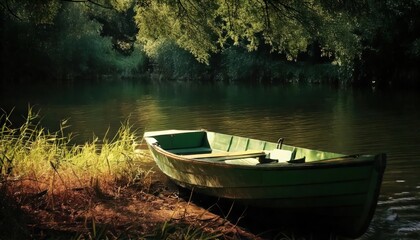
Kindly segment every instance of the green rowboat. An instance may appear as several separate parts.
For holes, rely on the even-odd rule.
[[[282,138],[276,143],[202,130],[167,130],[163,131],[145,132],[144,138],[157,165],[163,173],[179,185],[203,194],[234,200],[243,204],[269,210],[274,209],[279,212],[299,218],[302,222],[309,221],[322,222],[322,226],[332,229],[338,234],[351,237],[358,237],[366,231],[374,214],[379,194],[386,163],[386,154],[368,155],[350,155],[314,150],[283,144]]]

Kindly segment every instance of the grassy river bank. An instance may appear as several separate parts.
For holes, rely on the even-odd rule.
[[[60,131],[50,132],[41,126],[38,114],[29,109],[27,118],[21,126],[13,126],[9,114],[4,113],[1,117],[0,144],[0,223],[1,239],[240,239],[258,239],[259,237],[244,230],[228,220],[194,204],[186,198],[179,197],[179,191],[166,180],[157,170],[147,150],[138,147],[142,140],[131,127],[128,121],[122,124],[116,135],[109,140],[105,138],[101,140],[95,139],[82,145],[71,145],[72,134],[66,135],[66,121],[60,122]]]

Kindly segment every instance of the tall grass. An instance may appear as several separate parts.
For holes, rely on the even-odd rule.
[[[123,122],[116,135],[109,139],[106,135],[101,141],[97,138],[82,145],[72,144],[72,134],[65,135],[69,126],[67,120],[61,121],[59,131],[51,132],[41,126],[39,114],[29,107],[26,119],[20,126],[13,126],[11,119],[11,114],[3,113],[0,118],[1,125],[0,136],[0,231],[12,230],[6,233],[6,237],[15,238],[26,238],[30,236],[25,220],[20,217],[21,211],[18,204],[12,202],[18,197],[9,197],[15,193],[26,194],[26,200],[31,205],[33,210],[51,211],[60,210],[66,204],[65,208],[71,208],[72,201],[67,201],[63,199],[78,199],[77,192],[84,191],[84,198],[94,194],[99,198],[112,196],[117,197],[120,188],[135,184],[146,190],[151,183],[151,172],[149,164],[141,164],[149,160],[148,156],[134,151],[137,135],[128,121]],[[134,236],[138,239],[218,239],[223,235],[219,232],[210,233],[203,227],[180,223],[176,221],[166,221],[141,237],[136,230],[132,231],[129,227],[115,235],[113,229],[108,229],[107,223],[95,222],[95,216],[86,215],[85,226],[80,227],[80,231],[67,233],[78,239],[129,239]],[[96,205],[86,199],[78,203],[89,204],[82,209],[87,212]],[[59,232],[52,235],[60,239]],[[86,225],[87,222],[92,222],[92,226]],[[41,198],[45,200],[36,200]]]
[[[69,127],[66,120],[60,122],[60,129],[55,132],[50,132],[41,126],[39,114],[29,107],[26,121],[20,126],[14,127],[10,119],[10,114],[2,113],[0,120],[2,124],[0,132],[0,175],[2,180],[13,179],[32,181],[37,187],[42,188],[48,187],[50,191],[89,186],[98,186],[98,183],[132,182],[139,180],[139,176],[147,176],[147,169],[143,169],[134,162],[144,159],[134,152],[133,145],[137,138],[136,133],[128,121],[122,124],[116,135],[110,141],[105,138],[101,141],[97,138],[82,145],[71,145],[72,134],[65,135],[65,129]]]

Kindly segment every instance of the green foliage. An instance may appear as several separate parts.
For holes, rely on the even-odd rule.
[[[102,25],[94,21],[89,21],[83,10],[77,5],[72,4],[63,9],[58,19],[58,21],[55,27],[60,29],[60,35],[57,36],[57,41],[50,44],[57,44],[51,49],[55,49],[51,53],[52,58],[60,61],[58,66],[68,69],[60,69],[56,72],[78,73],[87,74],[90,70],[102,72],[110,66],[108,62],[112,53],[112,47],[110,39],[99,37]]]
[[[155,56],[157,49],[165,42],[172,42],[191,53],[200,62],[208,64],[212,54],[218,52],[231,45],[242,46],[249,51],[256,51],[263,43],[271,46],[272,50],[284,54],[288,60],[296,60],[299,54],[306,51],[308,45],[315,41],[321,43],[324,54],[334,57],[338,65],[344,65],[350,62],[360,51],[357,38],[353,33],[354,28],[357,23],[353,17],[355,10],[353,6],[363,5],[363,0],[350,5],[348,1],[308,1],[290,0],[281,2],[269,0],[261,1],[257,0],[243,1],[232,0],[202,1],[195,0],[191,1],[182,0],[176,1],[165,0],[161,1],[107,0],[103,1],[87,1],[82,4],[71,3],[71,5],[87,6],[110,19],[112,9],[105,13],[104,9],[112,8],[121,13],[127,13],[130,9],[135,8],[135,19],[138,29],[137,39],[144,45],[144,49],[151,57]],[[38,23],[53,23],[55,18],[60,15],[60,7],[63,3],[57,0],[22,3],[15,1],[8,1],[10,13],[19,18]],[[85,17],[81,17],[77,24],[86,21]],[[35,7],[36,11],[29,12],[30,7]],[[125,45],[114,41],[114,45]],[[69,4],[64,4],[67,9]],[[95,14],[89,13],[95,18]]]
[[[4,11],[5,11],[14,17],[24,22],[30,22],[36,24],[49,24],[53,23],[54,19],[59,11],[61,5],[61,1],[57,0],[33,0],[29,1],[13,0],[9,0],[7,1],[2,1],[1,5]]]
[[[285,54],[288,60],[295,60],[300,52],[305,52],[308,45],[315,40],[319,40],[325,53],[334,57],[339,65],[347,63],[359,53],[358,39],[352,32],[354,25],[350,16],[341,12],[326,11],[318,1],[309,1],[305,2],[294,0],[280,2],[267,0],[263,1],[254,0],[250,1],[212,1],[212,3],[204,3],[200,1],[184,1],[140,1],[136,9],[137,14],[135,18],[139,28],[138,38],[145,46],[146,52],[152,55],[165,39],[175,42],[181,47],[191,52],[199,61],[208,63],[210,53],[219,51],[231,45],[243,46],[249,51],[257,50],[262,43],[270,45],[272,50]]]
[[[152,57],[155,53],[155,49],[168,40],[174,42],[181,47],[189,51],[201,62],[207,63],[211,52],[215,52],[216,48],[212,41],[213,38],[212,33],[207,25],[207,19],[200,17],[206,15],[207,8],[210,4],[202,3],[201,4],[190,1],[183,3],[179,0],[179,5],[173,1],[147,1],[139,3],[136,9],[136,14],[135,19],[139,28],[138,39],[144,46],[146,52]]]
[[[378,78],[384,82],[394,81],[390,77],[416,80],[420,75],[414,64],[420,57],[420,24],[418,20],[420,4],[417,0],[392,1],[310,0],[306,1],[294,0],[277,1],[273,0],[218,0],[212,1],[190,0],[143,0],[139,1],[129,0],[76,1],[46,0],[24,1],[10,0],[1,2],[1,16],[4,22],[1,31],[3,40],[1,65],[6,69],[21,69],[17,76],[6,76],[12,78],[24,78],[31,76],[41,79],[51,73],[57,78],[68,78],[116,73],[131,75],[145,70],[150,56],[158,71],[169,78],[191,79],[180,68],[194,67],[192,71],[209,71],[200,64],[193,64],[187,54],[191,54],[199,62],[215,67],[212,72],[218,76],[219,58],[233,47],[241,47],[250,53],[242,55],[245,66],[259,66],[269,70],[252,71],[250,75],[271,72],[275,63],[261,62],[260,49],[268,47],[273,56],[280,55],[291,63],[300,60],[300,56],[308,52],[308,47],[315,44],[319,45],[320,55],[338,67],[340,79],[345,82],[353,80],[367,82],[367,79]],[[234,76],[241,73],[231,67],[227,75]]]
[[[77,74],[85,74],[94,75],[99,73],[102,74],[123,73],[128,75],[133,74],[137,71],[140,65],[144,64],[144,56],[139,49],[135,49],[129,56],[124,56],[114,50],[111,37],[104,37],[100,35],[102,31],[102,25],[96,21],[89,18],[88,14],[90,9],[77,4],[69,4],[60,15],[55,27],[60,34],[56,42],[50,44],[56,44],[52,53],[52,58],[60,61],[58,66],[68,69],[58,69],[58,73],[63,72]]]
[[[176,44],[169,42],[163,42],[153,55],[152,61],[153,63],[154,72],[162,75],[166,79],[190,80],[195,79],[203,79],[203,74],[206,70],[206,65],[199,63],[194,59],[190,53],[183,49],[179,48]]]
[[[123,54],[115,49],[116,44],[121,45],[120,49],[128,45],[122,40],[115,40],[108,36],[102,36],[103,25],[91,17],[96,10],[90,5],[71,3],[62,3],[58,13],[54,17],[53,24],[39,24],[39,22],[29,22],[17,20],[10,15],[3,16],[6,23],[3,32],[2,61],[5,61],[2,65],[5,79],[16,79],[22,81],[29,79],[39,79],[43,81],[50,79],[56,79],[60,80],[80,78],[91,79],[105,75],[114,74],[125,76],[132,76],[139,73],[147,63],[147,59],[140,46],[130,43],[129,50]]]
[[[120,12],[124,12],[128,10],[134,6],[135,0],[112,0],[110,4],[118,11]]]
[[[133,8],[134,2],[132,1],[122,0],[124,1],[116,1],[110,2],[115,5],[116,11],[101,7],[97,6],[86,8],[86,12],[89,18],[96,21],[102,25],[101,36],[106,37],[110,37],[113,44],[113,48],[123,55],[128,56],[135,50],[136,46],[135,47],[136,35],[138,30],[134,20],[134,12]]]
[[[328,63],[324,64],[315,64],[303,61],[297,62],[290,62],[279,56],[276,59],[273,54],[265,53],[262,51],[257,51],[250,53],[238,48],[230,48],[222,53],[222,66],[221,71],[229,80],[234,81],[240,80],[264,82],[312,82],[316,83],[325,82],[336,82],[339,78],[339,68]]]
[[[230,81],[241,80],[248,80],[252,81],[256,79],[260,81],[263,79],[267,80],[272,76],[269,76],[270,72],[270,67],[275,63],[265,56],[262,56],[255,52],[250,53],[236,47],[231,47],[223,52],[222,57],[222,66],[223,72]]]

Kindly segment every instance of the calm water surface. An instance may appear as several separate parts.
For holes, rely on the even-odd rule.
[[[420,239],[420,95],[413,92],[385,92],[371,89],[363,90],[335,89],[323,86],[278,86],[210,84],[165,82],[155,83],[123,82],[62,86],[1,87],[0,106],[7,111],[14,107],[14,116],[26,116],[28,104],[40,110],[43,125],[53,130],[58,128],[59,120],[68,119],[72,131],[77,133],[76,142],[90,141],[95,136],[101,138],[108,129],[113,134],[127,118],[139,131],[140,136],[144,130],[178,129],[192,129],[199,128],[273,141],[284,136],[286,144],[351,154],[356,153],[377,153],[384,152],[388,154],[388,162],[378,207],[373,221],[368,231],[361,239]]]

